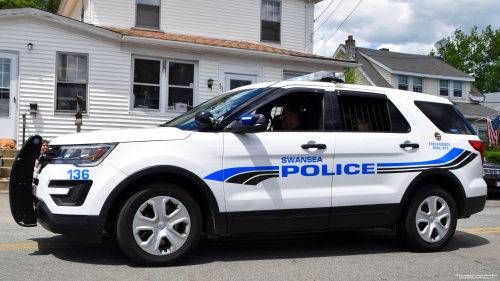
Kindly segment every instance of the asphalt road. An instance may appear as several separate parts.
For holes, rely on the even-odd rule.
[[[51,233],[40,227],[26,228],[16,225],[11,216],[8,201],[8,194],[0,194],[0,280],[139,280],[319,280],[500,280],[500,200],[489,200],[484,211],[458,223],[458,230],[450,244],[443,251],[436,253],[418,253],[410,251],[402,245],[392,231],[383,229],[342,231],[307,234],[254,236],[250,237],[226,237],[215,240],[202,241],[193,255],[178,266],[167,268],[141,268],[123,254],[112,236],[106,234],[101,245],[66,243],[61,235]]]

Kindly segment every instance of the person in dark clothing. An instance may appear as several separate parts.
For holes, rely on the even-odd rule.
[[[301,110],[296,107],[290,106],[288,106],[283,109],[281,117],[281,121],[283,130],[301,130],[300,124],[300,120]]]

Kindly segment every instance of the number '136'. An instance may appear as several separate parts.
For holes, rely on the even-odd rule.
[[[70,170],[66,173],[70,175],[70,179],[74,179],[78,180],[79,179],[88,179],[89,177],[89,170],[85,169],[84,170],[74,169],[75,170]]]

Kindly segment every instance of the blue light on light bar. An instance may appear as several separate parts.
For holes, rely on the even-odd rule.
[[[451,129],[452,132],[457,132],[459,130],[455,129]]]
[[[244,121],[249,121],[253,119],[253,117],[251,116],[245,116],[241,117],[241,120]]]

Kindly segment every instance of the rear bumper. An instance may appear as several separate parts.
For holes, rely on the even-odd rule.
[[[464,206],[464,211],[461,217],[462,218],[467,218],[471,216],[473,214],[480,212],[484,209],[486,203],[486,199],[487,197],[485,194],[484,196],[470,197],[465,199]]]
[[[74,215],[60,215],[51,213],[45,203],[39,200],[36,204],[37,221],[46,229],[54,233],[63,234],[66,240],[74,242],[97,243],[101,242],[102,235],[106,218],[106,216],[96,216]]]

